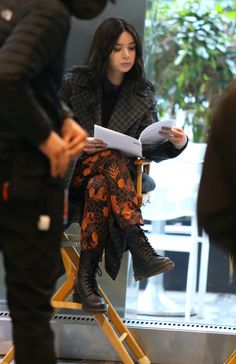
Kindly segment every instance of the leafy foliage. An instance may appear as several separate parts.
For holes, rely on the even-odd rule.
[[[236,56],[236,40],[235,33],[236,6],[235,1],[226,1],[212,8],[201,6],[202,1],[191,0],[183,1],[182,5],[177,1],[162,2],[157,0],[148,0],[145,33],[145,64],[148,78],[154,83],[157,91],[159,103],[160,116],[168,114],[174,117],[179,110],[186,110],[185,126],[192,125],[193,141],[205,141],[213,107],[226,85],[231,82],[236,74],[235,60]]]

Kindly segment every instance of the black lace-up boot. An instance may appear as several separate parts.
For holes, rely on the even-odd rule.
[[[133,262],[134,277],[136,281],[150,277],[172,269],[176,265],[168,257],[164,257],[156,253],[156,252],[150,244],[148,240],[143,231],[139,225],[134,225],[126,228],[126,238],[127,246],[131,253]]]
[[[99,252],[91,250],[85,250],[81,251],[80,258],[79,271],[74,291],[73,300],[75,302],[82,303],[82,310],[86,313],[92,314],[101,313],[106,313],[108,308],[107,305],[101,296],[98,289],[98,285],[96,279],[96,274],[98,270]]]

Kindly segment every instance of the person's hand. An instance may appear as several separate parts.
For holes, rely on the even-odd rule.
[[[107,149],[107,144],[102,141],[103,140],[92,138],[94,137],[88,137],[87,140],[85,147],[83,149],[87,154],[91,154],[102,151],[106,149]]]
[[[162,136],[169,141],[174,144],[175,148],[180,149],[185,146],[185,145],[187,142],[187,137],[183,129],[182,128],[174,127],[171,128],[167,127],[162,127],[162,130],[158,133]]]
[[[42,153],[49,159],[50,163],[50,173],[52,177],[63,177],[65,174],[68,167],[70,158],[67,149],[67,145],[66,143],[56,132],[52,131],[49,136],[44,142],[40,144],[39,148]]]
[[[86,142],[87,133],[86,132],[83,128],[81,128],[75,120],[71,118],[65,118],[63,124],[62,129],[61,131],[63,140],[66,142],[70,159],[72,159],[76,157],[82,152]]]

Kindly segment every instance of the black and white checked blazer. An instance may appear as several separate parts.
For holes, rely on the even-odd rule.
[[[90,77],[85,68],[79,67],[75,67],[65,73],[61,91],[61,99],[72,109],[75,118],[82,127],[88,132],[89,136],[93,136],[94,130],[94,124],[102,125],[101,114],[102,86],[95,91],[91,86]],[[147,83],[146,89],[139,93],[134,93],[130,94],[128,87],[124,84],[121,91],[112,114],[107,125],[107,128],[126,134],[133,137],[138,138],[143,129],[154,122],[158,121],[156,102],[154,91]],[[186,147],[177,150],[171,142],[167,141],[158,146],[152,146],[143,151],[144,156],[157,162],[170,158],[175,157],[182,152]]]
[[[94,124],[102,125],[101,114],[101,109],[102,89],[94,90],[89,84],[89,75],[80,68],[77,67],[65,73],[61,94],[62,98],[74,112],[76,119],[83,128],[86,129],[90,136],[93,136]],[[150,87],[147,87],[145,91],[139,94],[134,94],[130,95],[130,92],[124,84],[110,119],[107,126],[110,129],[138,138],[141,132],[144,128],[157,120],[156,105],[154,94]]]

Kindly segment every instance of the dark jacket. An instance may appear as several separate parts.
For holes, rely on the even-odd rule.
[[[70,27],[70,13],[61,0],[0,0],[0,7],[0,125],[0,163],[8,162],[14,158],[15,151],[19,145],[32,145],[34,149],[49,136],[52,129],[59,133],[65,114],[58,98],[58,91],[62,78],[64,62],[65,45]]]
[[[108,123],[107,128],[126,134],[133,137],[138,138],[143,129],[154,122],[158,121],[156,103],[153,87],[148,83],[135,93],[131,93],[126,83],[123,86],[111,117]],[[89,73],[85,68],[75,67],[65,73],[61,94],[62,98],[69,106],[73,111],[77,120],[82,127],[87,130],[89,135],[93,137],[94,129],[94,124],[102,125],[101,114],[102,87],[94,88]],[[153,146],[143,151],[145,156],[157,162],[170,158],[175,157],[181,153],[184,148],[177,150],[171,142],[167,141],[157,147]]]
[[[214,242],[218,243],[221,247],[230,251],[236,254],[236,146],[235,142],[236,128],[236,81],[226,93],[222,99],[212,120],[212,126],[207,147],[198,196],[197,212],[199,221]]]

